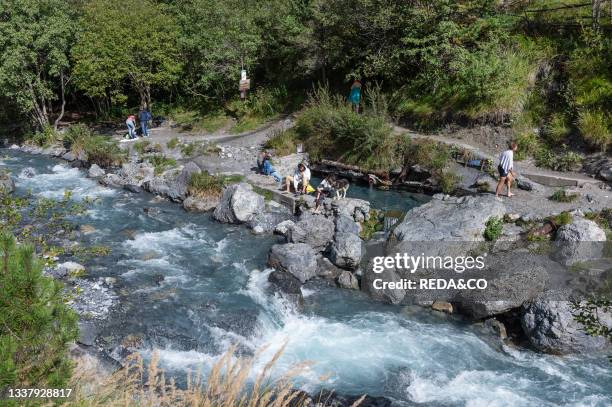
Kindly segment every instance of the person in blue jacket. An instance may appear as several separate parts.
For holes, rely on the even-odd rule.
[[[353,108],[356,113],[359,113],[359,109],[361,97],[362,85],[360,81],[356,79],[352,84],[348,100],[352,104]]]
[[[279,173],[275,170],[271,163],[271,157],[270,155],[266,153],[263,159],[262,171],[264,175],[272,176],[275,180],[275,181],[281,183],[279,182],[283,179],[282,178]]]
[[[148,109],[146,105],[145,105],[143,109],[140,111],[139,115],[139,119],[141,127],[143,137],[147,137],[149,136],[148,129],[148,123],[151,119],[152,121],[152,116]]]

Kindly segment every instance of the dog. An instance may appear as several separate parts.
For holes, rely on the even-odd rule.
[[[339,179],[334,181],[333,186],[336,195],[335,198],[337,199],[346,198],[346,194],[349,188],[349,181],[345,179]]]

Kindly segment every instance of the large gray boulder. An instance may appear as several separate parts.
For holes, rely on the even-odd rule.
[[[99,183],[106,186],[113,187],[123,187],[125,184],[125,180],[120,176],[116,174],[110,173],[109,173],[99,179]]]
[[[155,176],[151,179],[144,182],[143,187],[149,192],[161,196],[169,198],[176,202],[181,200],[180,196],[177,192],[175,185],[174,185],[177,178],[180,173],[177,169],[172,169]]]
[[[533,347],[544,352],[556,354],[583,353],[602,350],[610,347],[610,343],[607,339],[600,336],[594,337],[586,334],[583,327],[574,317],[571,303],[567,301],[549,300],[539,298],[524,306],[521,324],[524,332]],[[599,319],[608,326],[612,328],[612,314],[598,310]]]
[[[402,279],[394,268],[385,268],[381,273],[363,272],[361,290],[367,293],[372,299],[390,304],[400,304],[406,295],[406,291],[404,289],[390,286],[389,283],[395,284],[400,282]],[[371,261],[366,270],[372,270],[373,266]],[[387,283],[387,285],[383,285],[383,283]]]
[[[270,233],[274,231],[278,225],[288,221],[290,222],[295,217],[290,212],[284,208],[269,208],[262,212],[256,213],[248,223],[248,227],[254,230],[257,228],[263,232]]]
[[[124,163],[118,173],[118,175],[122,177],[125,185],[135,185],[140,187],[146,182],[151,180],[154,176],[154,168],[150,164],[146,163]]]
[[[189,196],[184,199],[182,204],[184,209],[189,212],[207,212],[212,210],[216,207],[219,202],[220,198],[217,196],[205,196],[207,197],[199,196]]]
[[[337,283],[340,288],[350,289],[357,290],[359,289],[359,283],[357,277],[351,272],[347,270],[343,270],[337,279]]]
[[[336,233],[332,245],[330,255],[330,260],[339,267],[354,270],[359,266],[362,256],[362,241],[356,234],[348,233]]]
[[[171,186],[169,193],[173,199],[178,200],[183,200],[186,198],[188,190],[190,180],[193,174],[200,173],[201,171],[198,165],[195,162],[191,161],[185,164],[175,181]]]
[[[272,271],[268,277],[268,280],[271,284],[272,291],[279,294],[281,297],[286,299],[297,307],[298,311],[302,311],[304,304],[304,300],[301,288],[302,283],[295,277],[291,274],[279,271]]]
[[[288,244],[275,244],[271,249],[268,258],[268,265],[280,271],[286,272],[294,276],[303,284],[307,281],[316,276],[317,268],[317,253],[308,245],[304,243],[290,243]]]
[[[352,218],[356,222],[362,222],[365,220],[369,219],[370,207],[370,203],[364,200],[352,198],[343,198],[345,199],[332,200],[331,205],[332,210],[335,216],[343,215]]]
[[[307,244],[317,251],[321,252],[326,250],[333,238],[335,227],[333,221],[330,220],[320,215],[309,215],[307,216],[302,216],[301,220],[297,222],[294,226],[288,229],[287,236],[288,241],[292,243],[305,243]]]
[[[346,215],[341,214],[334,219],[336,233],[348,233],[357,235],[361,232],[361,228],[359,223],[355,222],[353,218]]]
[[[485,260],[486,268],[476,276],[469,275],[461,276],[466,278],[481,277],[487,279],[487,287],[484,291],[476,290],[464,290],[459,293],[456,298],[451,298],[454,302],[458,303],[460,312],[474,319],[482,319],[491,317],[519,307],[540,295],[545,289],[549,280],[549,272],[554,273],[556,264],[544,256],[531,254],[526,251],[519,252],[503,253],[493,256],[488,256]]]
[[[263,211],[265,204],[264,198],[260,195],[254,192],[251,185],[245,183],[241,183],[228,186],[224,189],[222,197],[212,216],[217,220],[224,223],[242,223],[247,222],[253,219],[255,215]]]
[[[100,167],[96,164],[95,163],[90,166],[90,167],[88,171],[88,177],[93,178],[99,178],[104,176],[105,175],[105,171]]]
[[[562,263],[569,266],[579,262],[594,260],[601,258],[603,254],[603,247],[606,240],[606,234],[595,222],[581,217],[576,217],[571,223],[563,226],[557,231],[556,238],[556,257]]]
[[[483,234],[487,220],[492,216],[502,217],[505,213],[505,206],[492,196],[471,197],[451,198],[446,200],[434,199],[427,203],[411,210],[406,214],[402,222],[394,228],[392,238],[399,242],[448,241],[468,242],[473,241],[484,241]]]
[[[7,194],[7,195],[11,193],[15,190],[15,184],[9,172],[4,172],[0,171],[0,195]]]

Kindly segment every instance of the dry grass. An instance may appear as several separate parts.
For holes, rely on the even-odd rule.
[[[155,351],[147,367],[140,354],[134,354],[126,359],[125,367],[114,373],[101,378],[99,370],[89,362],[78,361],[71,385],[75,392],[74,399],[62,406],[99,407],[163,406],[216,407],[228,407],[232,406],[259,407],[268,406],[272,407],[301,406],[307,404],[309,398],[305,393],[295,390],[293,379],[309,367],[308,363],[298,364],[280,378],[275,380],[271,378],[271,371],[284,350],[283,346],[270,360],[257,375],[253,383],[250,379],[255,357],[247,358],[235,357],[235,349],[230,349],[214,365],[205,380],[199,372],[195,374],[189,373],[185,389],[177,387],[173,378],[166,379],[164,371],[159,368],[159,357]],[[352,405],[356,406],[363,400],[365,395]]]

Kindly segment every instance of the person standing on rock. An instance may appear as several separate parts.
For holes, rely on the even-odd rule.
[[[507,196],[511,198],[514,194],[511,193],[511,186],[515,176],[513,169],[513,155],[518,147],[517,143],[513,141],[510,145],[508,150],[503,151],[500,155],[498,167],[498,170],[500,178],[496,190],[496,198],[499,198],[499,195],[505,183],[507,187]]]
[[[300,162],[293,176],[286,177],[286,192],[289,193],[290,189],[291,183],[293,183],[294,189],[296,194],[306,194],[308,189],[309,182],[311,177],[311,172],[307,167],[304,162]]]
[[[139,119],[143,137],[147,137],[149,136],[148,129],[148,123],[151,119],[152,121],[152,116],[148,109],[146,105],[145,105],[143,109],[140,111],[139,115]]]

